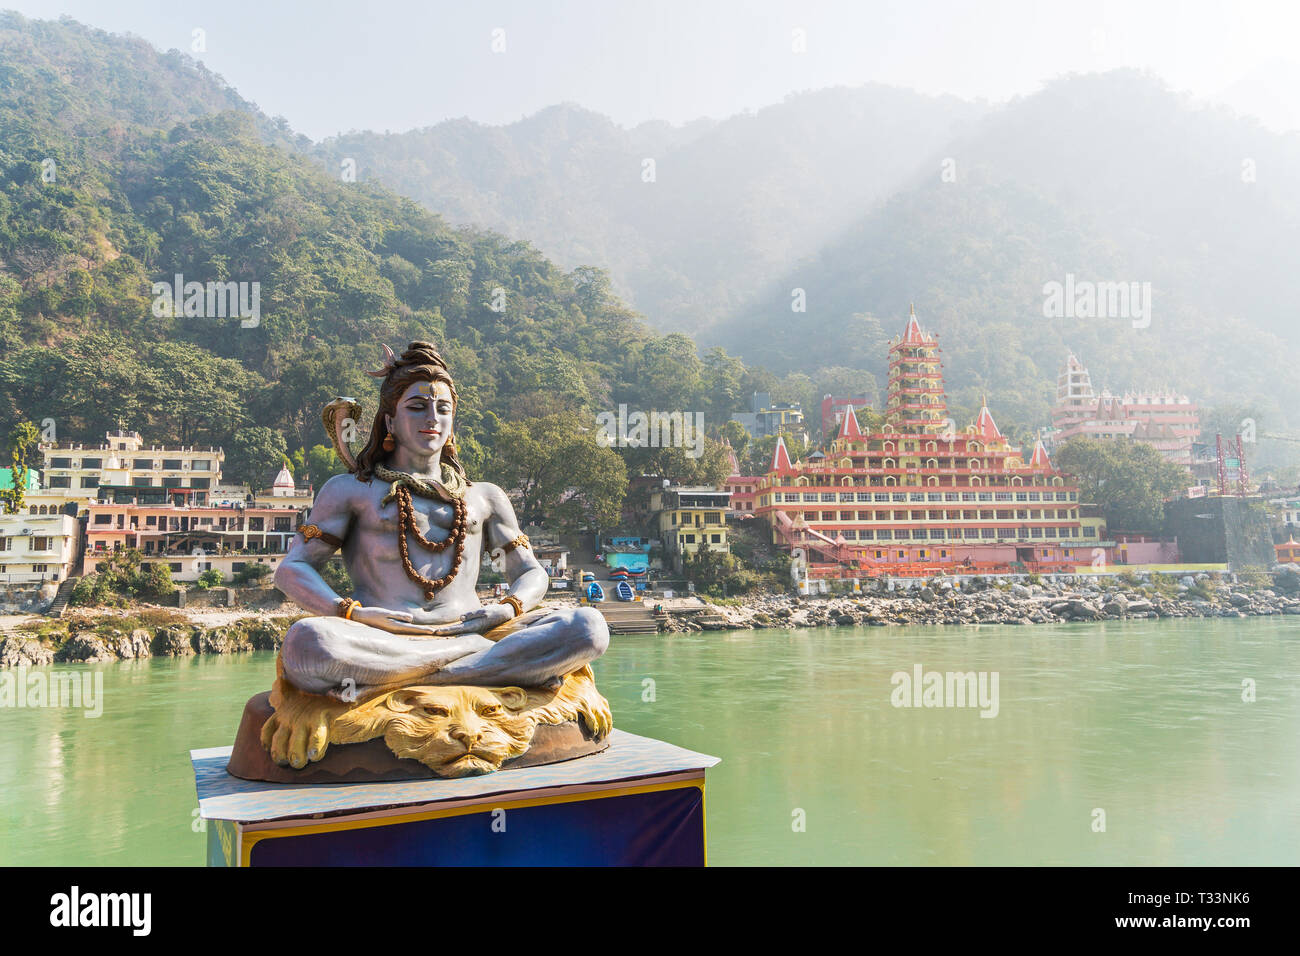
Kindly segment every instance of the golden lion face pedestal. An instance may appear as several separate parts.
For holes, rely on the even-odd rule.
[[[558,690],[464,686],[408,686],[350,704],[297,690],[280,675],[271,690],[248,701],[227,771],[243,779],[285,783],[378,782],[438,777],[455,778],[557,762],[600,752],[607,747],[612,720],[607,701],[597,691],[589,665],[566,676]]]

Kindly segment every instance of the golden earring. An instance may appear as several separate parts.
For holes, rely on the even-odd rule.
[[[390,452],[395,450],[396,444],[391,432],[384,437],[382,444],[383,450]]]

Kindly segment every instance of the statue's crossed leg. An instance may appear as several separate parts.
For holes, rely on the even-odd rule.
[[[589,662],[606,650],[609,634],[603,617],[591,608],[534,610],[483,635],[471,634],[445,638],[426,638],[396,635],[340,618],[307,618],[294,624],[286,635],[271,700],[275,713],[262,730],[262,741],[276,763],[300,768],[324,755],[333,722],[356,706],[400,688],[415,685],[515,686],[559,689],[563,676],[581,670],[590,678]],[[600,703],[591,717],[601,734],[609,732],[608,705],[595,694]]]
[[[540,687],[556,683],[561,677],[598,658],[608,646],[609,632],[603,617],[592,608],[537,609],[484,634],[467,634],[450,637],[425,637],[395,634],[338,617],[315,617],[298,620],[287,632],[281,653],[285,678],[299,690],[349,701],[379,691],[415,684]]]

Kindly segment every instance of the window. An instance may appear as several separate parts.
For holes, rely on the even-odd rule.
[[[1028,500],[1031,501],[1040,501],[1040,492],[1028,492],[1029,497]]]
[[[1017,492],[1014,499],[1018,502],[1027,502],[1029,497],[1027,492]]]
[[[97,488],[99,485],[99,478],[96,476],[83,476],[81,479],[81,488]]]
[[[163,459],[162,466],[163,470],[182,470],[182,461],[179,459]]]
[[[821,515],[820,520],[824,522],[827,521],[835,521],[835,512],[831,511],[824,511],[819,514]]]
[[[207,478],[193,478],[190,483],[193,488],[198,489],[208,489],[210,486],[211,479]]]
[[[152,487],[152,479],[144,476],[139,476],[132,479],[132,487]]]
[[[820,498],[821,502],[836,502],[836,497],[835,493],[821,493]]]
[[[856,520],[856,516],[855,512],[849,511],[841,511],[839,514],[839,521],[851,521]]]
[[[289,517],[276,517],[274,531],[287,531],[291,530]],[[209,524],[211,519],[208,519]]]
[[[893,532],[889,530],[876,530],[876,538],[883,541],[887,540],[891,540],[893,536]]]
[[[82,461],[82,469],[97,469],[102,468],[102,458],[84,458]]]
[[[102,513],[100,514],[96,514],[94,518],[94,524],[99,525],[111,525],[113,515]]]
[[[711,543],[721,543],[721,534],[712,534],[710,537]]]
[[[988,492],[982,492],[978,494],[978,501],[983,502],[988,502],[993,500],[992,493]]]
[[[859,503],[864,503],[871,502],[873,496],[869,493],[856,493],[856,501]]]
[[[59,469],[67,469],[72,467],[70,458],[62,457],[64,458],[53,458],[49,467]]]
[[[191,465],[191,470],[196,471],[211,471],[211,464],[210,460],[202,459],[195,459]]]
[[[169,567],[172,572],[178,572],[182,571],[182,564],[179,562],[169,562]]]
[[[972,502],[976,500],[976,496],[975,493],[969,492],[962,492],[961,495],[961,500],[964,502]]]
[[[151,459],[134,459],[132,463],[132,468],[135,470],[152,470],[154,467],[154,461]]]
[[[49,479],[49,488],[71,488],[71,480],[70,476],[51,476]]]
[[[179,477],[166,477],[162,479],[163,488],[177,488],[182,487],[182,479]]]
[[[249,517],[249,531],[264,531],[264,517]]]
[[[33,537],[31,549],[33,551],[44,551],[50,548],[50,537],[40,536],[42,537]]]
[[[682,536],[685,543],[691,544],[695,543],[695,534],[686,534]]]

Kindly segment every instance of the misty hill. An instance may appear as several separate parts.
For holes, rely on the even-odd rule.
[[[602,115],[566,103],[500,128],[457,119],[403,134],[352,133],[322,142],[315,152],[331,169],[352,158],[359,177],[380,182],[457,222],[471,222],[529,240],[565,266],[594,265],[609,270],[618,290],[657,327],[694,332],[750,300],[765,281],[901,185],[950,138],[983,113],[985,108],[949,97],[928,97],[880,85],[804,92],[772,107],[718,121],[702,120],[680,127],[648,122],[626,131]],[[653,160],[653,182],[644,181],[645,160]]]
[[[1300,329],[1293,316],[1300,283],[1293,252],[1300,240],[1300,135],[1277,135],[1221,110],[1196,109],[1149,76],[1122,71],[1063,79],[986,117],[943,150],[956,161],[957,181],[945,182],[937,163],[821,248],[775,278],[755,304],[738,309],[703,337],[778,370],[836,362],[884,375],[883,341],[900,330],[913,300],[924,324],[940,332],[949,383],[967,409],[983,390],[1004,414],[1020,422],[1046,421],[1059,365],[1070,347],[1092,368],[1094,383],[1117,389],[1169,386],[1226,412],[1229,407],[1260,417],[1262,431],[1281,432],[1299,425],[1300,379],[1293,370]],[[1150,282],[1153,300],[1149,328],[1122,318],[1044,318],[1044,285],[1068,276],[1096,282]],[[791,288],[807,290],[808,313],[791,315]],[[798,327],[799,349],[789,348],[791,327]]]
[[[621,401],[643,408],[692,408],[723,420],[744,393],[748,371],[719,352],[703,367],[688,339],[659,337],[612,295],[600,270],[563,271],[527,243],[482,230],[454,228],[433,213],[372,183],[346,183],[309,158],[278,143],[278,128],[183,54],[165,55],[69,21],[49,23],[3,20],[4,82],[0,82],[0,344],[0,413],[7,421],[52,419],[63,439],[95,440],[120,423],[159,442],[238,447],[250,475],[278,462],[280,454],[322,443],[319,408],[338,393],[355,395],[373,415],[375,382],[361,371],[379,364],[381,343],[437,342],[459,382],[458,440],[470,466],[483,461],[500,421],[562,410],[582,420]],[[200,314],[175,314],[154,288],[180,274],[185,283],[242,283],[257,316],[219,317],[198,301]]]

